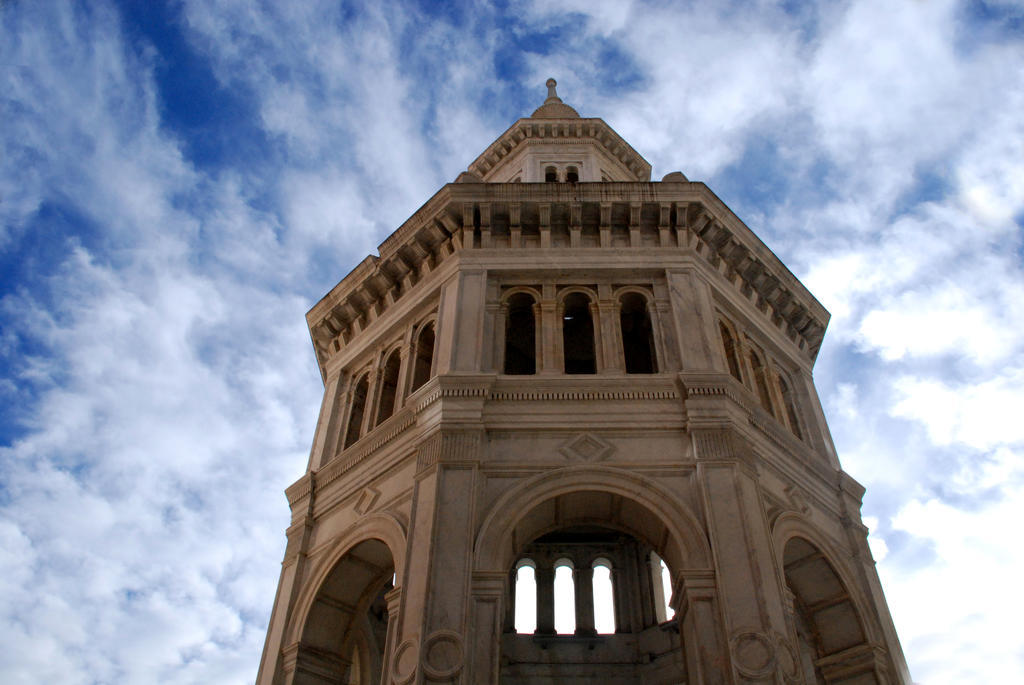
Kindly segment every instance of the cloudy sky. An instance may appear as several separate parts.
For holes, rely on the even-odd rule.
[[[864,509],[887,597],[915,680],[925,684],[1024,682],[1023,594],[1024,442],[1024,6],[1014,2],[911,1],[654,3],[584,0],[529,3],[256,2],[251,0],[136,2],[0,1],[0,635],[0,683],[247,683],[254,680],[283,551],[288,509],[282,490],[304,470],[322,389],[304,320],[306,310],[443,184],[452,179],[506,127],[542,102],[546,77],[558,78],[560,95],[585,116],[601,116],[653,164],[655,180],[676,169],[707,184],[767,243],[833,314],[815,374],[844,468],[868,488]]]

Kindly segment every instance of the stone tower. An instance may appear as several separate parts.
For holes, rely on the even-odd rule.
[[[812,379],[812,368],[830,315],[780,261],[705,185],[675,172],[651,183],[651,166],[600,118],[584,118],[560,100],[551,79],[543,106],[511,126],[453,182],[444,186],[306,314],[325,389],[307,473],[286,490],[293,517],[257,683],[691,684],[720,683],[910,683],[908,673],[859,517],[863,488],[840,468]]]

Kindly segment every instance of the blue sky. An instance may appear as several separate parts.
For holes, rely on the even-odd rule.
[[[484,3],[79,2],[11,0],[0,3],[0,603],[0,681],[7,683],[247,683],[255,676],[284,546],[288,512],[282,490],[304,470],[322,389],[303,317],[307,309],[442,185],[452,180],[509,125],[542,102],[546,77],[558,78],[560,95],[585,116],[601,116],[653,164],[656,179],[675,169],[706,183],[767,243],[833,314],[814,374],[845,469],[868,487],[864,510],[882,582],[914,676],[919,683],[1024,682],[1024,655],[1017,628],[1023,609],[1024,548],[1016,543],[1024,516],[1024,251],[1024,6],[1017,2],[638,2]]]

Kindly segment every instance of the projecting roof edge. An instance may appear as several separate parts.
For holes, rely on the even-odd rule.
[[[489,225],[499,208],[514,204],[533,203],[572,204],[589,203],[612,204],[626,202],[632,205],[661,204],[663,229],[670,214],[681,212],[671,228],[681,232],[677,247],[694,249],[738,287],[756,295],[756,307],[806,342],[811,360],[815,358],[831,315],[770,249],[702,182],[607,182],[568,184],[536,183],[466,183],[445,185],[379,246],[379,256],[367,256],[307,313],[306,318],[321,370],[330,354],[328,347],[343,345],[451,254],[474,246],[463,241],[480,242],[478,225]]]

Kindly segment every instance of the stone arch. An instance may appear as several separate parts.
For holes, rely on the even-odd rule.
[[[296,610],[291,628],[292,641],[300,639],[302,626],[308,621],[311,607],[317,594],[330,574],[350,551],[363,542],[371,540],[379,540],[388,548],[394,565],[395,585],[399,589],[402,585],[406,562],[405,556],[406,546],[406,530],[402,523],[392,515],[382,512],[367,515],[346,534],[330,545],[309,570],[309,582],[305,584],[306,591],[296,599],[295,606]]]
[[[862,674],[865,683],[877,682],[872,645],[877,639],[870,612],[858,588],[855,571],[844,562],[844,557],[803,517],[793,512],[780,515],[773,528],[774,551],[784,584],[789,589],[793,603],[794,626],[805,677],[808,682],[837,682],[853,673]]]
[[[677,575],[685,569],[707,569],[711,567],[710,547],[702,527],[695,515],[681,502],[653,481],[643,476],[616,468],[597,466],[569,466],[540,474],[524,481],[500,496],[483,521],[474,544],[475,570],[504,572],[514,562],[516,543],[529,536],[535,537],[556,528],[595,518],[598,508],[606,503],[599,498],[586,499],[585,493],[596,493],[620,497],[621,506],[619,520],[629,520],[629,525],[619,524],[619,528],[649,542]],[[547,521],[541,507],[562,497],[575,495],[572,502],[580,516]]]

